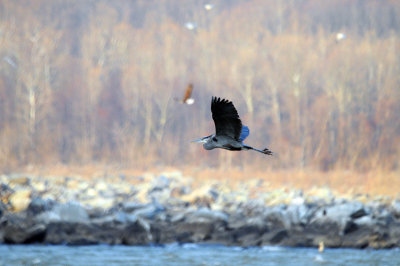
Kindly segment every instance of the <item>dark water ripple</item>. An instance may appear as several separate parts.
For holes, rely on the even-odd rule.
[[[400,249],[384,250],[327,249],[322,255],[316,249],[306,248],[288,248],[274,247],[252,248],[229,247],[214,245],[202,245],[188,244],[182,245],[173,244],[162,247],[107,246],[103,245],[70,247],[66,246],[26,245],[0,245],[0,265],[127,265],[252,265],[400,265]]]

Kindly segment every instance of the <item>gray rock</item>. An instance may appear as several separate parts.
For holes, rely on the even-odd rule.
[[[208,239],[211,239],[215,224],[205,220],[201,220],[193,221],[193,220],[189,222],[183,221],[177,224],[174,229],[176,241],[183,243],[192,243],[203,242]]]
[[[28,206],[27,211],[29,215],[36,215],[45,211],[49,211],[50,210],[54,207],[55,203],[53,200],[48,200],[50,199],[45,200],[41,198],[36,198],[32,199]]]
[[[144,208],[148,206],[148,204],[141,203],[135,202],[124,202],[120,204],[123,211],[128,212],[132,212],[137,210],[140,209]]]
[[[79,203],[75,202],[67,202],[69,203],[55,205],[52,210],[48,211],[42,213],[37,216],[37,220],[42,221],[46,223],[55,222],[80,223],[89,223],[89,217],[87,212]]]
[[[123,223],[135,223],[138,219],[138,217],[134,214],[128,214],[124,212],[116,212],[118,213],[114,214],[114,221],[122,224]]]
[[[375,220],[370,216],[364,216],[360,218],[355,220],[354,223],[358,225],[358,226],[362,226],[371,227],[371,228],[376,225],[376,220]]]
[[[31,219],[21,215],[16,215],[8,214],[2,222],[1,228],[3,232],[3,240],[5,243],[16,244],[27,244],[31,243],[42,242],[44,238],[46,233],[46,229],[45,225],[41,223],[37,224]]]
[[[387,207],[387,206],[380,205],[380,206],[372,210],[370,216],[374,219],[374,223],[377,225],[382,226],[389,226],[394,221],[395,217],[391,211]]]
[[[316,246],[322,240],[327,247],[387,248],[400,245],[400,201],[396,200],[388,204],[381,200],[364,203],[335,198],[329,189],[317,190],[304,195],[301,191],[279,189],[262,194],[256,199],[249,199],[249,187],[258,186],[245,184],[234,192],[219,183],[204,185],[200,188],[192,188],[189,181],[178,171],[177,174],[165,173],[159,176],[149,174],[140,180],[135,180],[135,186],[128,183],[135,177],[117,178],[105,177],[100,180],[87,182],[77,177],[59,177],[43,178],[24,175],[0,176],[0,242],[19,243],[42,242],[56,244],[70,244],[75,245],[99,243],[137,245],[156,243],[164,244],[173,242],[190,243],[206,242],[245,246],[270,245],[301,246]],[[25,212],[11,213],[5,204],[17,191],[23,191],[19,198],[27,199],[18,208],[24,211],[24,204],[29,203]],[[12,178],[12,187],[7,185]],[[136,202],[143,202],[152,201],[147,204]],[[266,207],[266,203],[275,205]],[[116,178],[120,181],[115,183]]]
[[[162,205],[156,204],[148,204],[147,206],[137,210],[133,212],[133,214],[139,217],[148,219],[152,219],[154,218],[161,213],[165,211],[165,209]]]
[[[151,194],[155,192],[164,190],[169,188],[171,182],[170,178],[167,177],[163,175],[162,175],[157,178],[154,179],[151,185],[151,187],[149,191],[149,194]]]
[[[207,208],[202,208],[198,210],[193,212],[187,213],[186,217],[186,221],[191,222],[195,222],[201,220],[212,222],[228,222],[228,220],[229,216],[225,213],[224,212],[211,210]]]
[[[285,215],[287,219],[287,221],[289,221],[291,225],[304,225],[308,223],[311,218],[311,217],[314,212],[314,210],[310,208],[310,207],[303,203],[304,204],[293,204],[288,206],[285,211]]]
[[[0,198],[5,198],[12,194],[14,191],[11,187],[5,184],[1,183],[0,186]]]
[[[44,243],[55,244],[82,245],[105,243],[114,244],[113,239],[121,235],[117,229],[109,228],[104,228],[85,223],[56,222],[51,222],[47,227],[47,231]]]
[[[142,219],[138,218],[135,222],[129,223],[124,230],[122,237],[122,243],[126,245],[140,245],[149,244],[152,240],[151,227],[149,223]]]
[[[400,200],[395,200],[392,202],[390,207],[392,212],[395,218],[400,219]]]
[[[222,212],[218,211],[213,211],[205,208],[201,208],[203,209],[192,211],[186,212],[183,219],[176,219],[176,216],[173,220],[173,229],[175,233],[175,241],[186,243],[211,241],[213,242],[218,240],[221,236],[220,232],[224,232],[227,224],[228,219],[228,215]]]
[[[7,210],[7,208],[6,204],[1,201],[0,202],[0,219]]]
[[[343,202],[341,203],[332,205],[321,208],[317,211],[315,213],[312,218],[310,222],[319,224],[324,223],[331,224],[336,224],[338,227],[341,235],[346,232],[346,228],[351,220],[359,218],[367,215],[366,207],[362,204],[357,202]]]
[[[283,205],[279,205],[277,206],[269,207],[263,211],[262,215],[267,226],[272,230],[277,230],[286,229],[290,228],[290,222],[287,218],[286,215],[285,206]]]
[[[182,212],[177,212],[179,213],[172,214],[170,220],[171,223],[177,223],[183,221],[185,218],[185,214]]]
[[[240,215],[234,216],[230,219],[228,226],[227,226],[232,235],[234,243],[241,246],[256,246],[261,245],[262,241],[262,237],[269,229],[266,222],[262,216],[246,217]]]
[[[350,217],[358,212],[360,212],[364,213],[365,211],[364,207],[361,203],[355,202],[345,202],[347,203],[337,204],[333,205],[326,208],[325,207],[326,215],[332,218],[333,219],[343,219],[352,218]]]
[[[363,217],[367,215],[367,213],[364,208],[360,208],[362,209],[359,209],[351,214],[350,213],[350,218],[355,219],[359,219],[357,218]]]
[[[275,245],[280,243],[285,240],[285,239],[289,237],[289,233],[286,229],[282,229],[280,230],[272,231],[272,232],[268,234],[269,236],[265,235],[267,236],[262,237],[268,239],[268,244],[273,244]],[[265,243],[265,240],[262,242]]]

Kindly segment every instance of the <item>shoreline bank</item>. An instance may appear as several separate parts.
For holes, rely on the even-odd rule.
[[[384,198],[369,199],[359,195],[350,200],[337,197],[327,188],[319,188],[309,194],[298,190],[266,189],[262,183],[256,180],[250,180],[239,189],[232,190],[219,181],[211,182],[200,187],[193,187],[191,177],[184,177],[179,171],[157,175],[149,174],[142,176],[112,176],[94,180],[87,180],[71,176],[33,176],[17,174],[1,176],[0,233],[0,243],[21,244],[37,243],[78,245],[97,244],[109,244],[138,245],[178,243],[213,243],[231,246],[264,246],[317,247],[321,241],[328,247],[369,248],[391,248],[400,246],[400,201],[395,199],[390,201]],[[256,186],[260,187],[260,194],[254,195],[248,191]]]

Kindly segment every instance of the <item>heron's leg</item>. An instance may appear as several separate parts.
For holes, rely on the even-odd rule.
[[[262,149],[264,150],[257,149],[253,149],[267,155],[274,155],[272,154],[274,153],[267,148]]]
[[[257,149],[247,145],[243,144],[244,149],[247,150],[254,150],[267,155],[271,155],[273,154],[271,150],[270,152],[270,150],[266,148],[262,150],[261,149]]]

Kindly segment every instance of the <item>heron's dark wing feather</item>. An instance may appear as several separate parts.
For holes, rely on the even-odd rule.
[[[187,88],[183,99],[183,102],[186,102],[191,96],[193,88],[193,84],[190,83]]]
[[[216,130],[216,135],[223,135],[228,136],[236,140],[240,141],[240,137],[242,128],[242,124],[238,114],[232,102],[225,99],[221,99],[216,97],[212,97],[211,108],[212,113],[212,117],[214,121]]]

